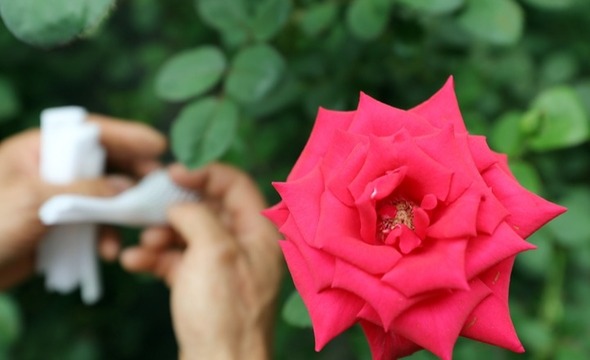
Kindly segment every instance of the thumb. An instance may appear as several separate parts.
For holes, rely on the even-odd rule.
[[[73,194],[89,196],[104,197],[113,196],[131,187],[134,183],[132,179],[118,175],[114,175],[100,178],[79,180],[66,185],[44,184],[42,192],[42,200],[44,201],[54,196],[64,194]]]
[[[199,202],[190,202],[173,205],[168,211],[168,218],[170,226],[182,236],[189,246],[194,245],[200,248],[223,245],[236,245],[231,235],[209,207],[205,203]]]

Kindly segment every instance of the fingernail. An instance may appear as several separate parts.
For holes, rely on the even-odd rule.
[[[108,176],[106,180],[110,187],[112,187],[114,191],[120,192],[124,191],[130,188],[134,185],[134,181],[131,179],[125,176],[119,175],[110,175],[112,176]]]

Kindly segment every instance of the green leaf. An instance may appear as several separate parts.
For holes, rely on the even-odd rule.
[[[490,144],[493,149],[499,152],[505,153],[511,156],[516,156],[522,153],[524,144],[523,139],[523,135],[521,132],[521,121],[523,116],[522,113],[516,112],[508,112],[500,117],[494,124],[490,137]]]
[[[4,294],[0,294],[0,349],[5,348],[9,346],[18,339],[22,329],[22,323],[19,308],[16,302],[8,295]]]
[[[65,43],[98,26],[107,15],[114,4],[114,0],[54,0],[50,1],[28,0],[1,0],[0,5],[0,13],[7,27],[17,38],[30,44],[46,47]]]
[[[575,85],[575,90],[583,104],[586,112],[587,114],[590,113],[590,80],[586,79],[584,79]]]
[[[197,10],[204,22],[218,30],[227,31],[238,31],[246,26],[248,22],[248,14],[244,0],[195,0]]]
[[[525,0],[523,1],[535,7],[553,10],[560,9],[565,9],[575,4],[576,0]]]
[[[577,93],[571,87],[556,87],[543,92],[534,100],[531,110],[536,116],[537,123],[535,131],[529,140],[530,147],[536,150],[550,150],[577,145],[587,140],[589,135],[589,128],[588,119],[583,105]]]
[[[20,103],[14,88],[10,82],[4,78],[0,77],[0,122],[6,121],[17,115],[20,109]]]
[[[268,45],[261,44],[245,48],[235,56],[231,64],[229,72],[225,82],[225,88],[228,94],[241,103],[251,103],[260,100],[267,95],[282,77],[285,67],[285,63],[281,55],[272,47]]]
[[[319,2],[321,3],[316,3],[304,10],[299,21],[299,25],[304,33],[309,36],[317,36],[323,31],[329,28],[330,26],[335,20],[337,16],[338,7],[336,3],[332,2]]]
[[[228,99],[221,100],[213,97],[207,97],[196,101],[186,106],[175,121],[171,129],[172,147],[173,154],[189,168],[196,168],[220,157],[230,146],[234,139],[238,118],[238,109],[235,103]]]
[[[257,118],[269,115],[296,101],[303,91],[302,85],[294,75],[287,75],[273,88],[272,92],[261,100],[247,105],[245,111],[251,116]]]
[[[284,320],[289,324],[293,326],[305,328],[312,326],[311,320],[308,312],[306,307],[297,291],[293,291],[286,301],[282,310],[282,315]]]
[[[216,47],[210,46],[205,46],[199,48],[182,52],[169,59],[161,68],[155,80],[155,89],[158,96],[165,100],[174,101],[182,101],[194,96],[201,95],[218,83],[226,67],[226,62],[225,57],[221,50]]]
[[[397,0],[397,2],[417,12],[426,14],[437,15],[447,14],[456,10],[464,4],[465,0]]]
[[[576,78],[579,71],[579,67],[578,60],[574,54],[570,52],[558,52],[547,56],[541,67],[540,72],[541,81],[543,85],[555,85],[564,83]]]
[[[353,0],[353,1],[348,8],[346,16],[346,22],[353,35],[359,39],[364,40],[369,40],[377,38],[384,30],[389,19],[389,13],[390,7],[376,0]]]
[[[460,16],[458,20],[463,28],[477,38],[495,45],[511,45],[516,43],[522,36],[524,21],[524,16],[521,7],[513,0],[469,0],[467,8]]]
[[[536,169],[532,165],[527,162],[521,160],[517,160],[511,159],[509,162],[509,166],[514,175],[522,186],[531,191],[535,193],[540,194],[542,190],[542,183],[538,173]]]
[[[265,0],[258,3],[254,11],[254,15],[252,19],[251,28],[256,40],[265,41],[272,39],[282,28],[286,23],[291,13],[292,7],[291,0]]]
[[[549,223],[547,227],[561,244],[575,249],[578,246],[583,246],[587,244],[590,239],[590,226],[587,225],[590,218],[590,189],[583,187],[571,189],[558,203],[568,209],[567,212],[558,217]]]

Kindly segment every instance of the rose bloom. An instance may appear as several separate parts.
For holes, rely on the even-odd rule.
[[[458,335],[520,352],[524,351],[511,322],[508,305],[508,295],[510,276],[516,254],[535,247],[524,240],[541,226],[565,210],[524,189],[509,171],[506,156],[490,151],[484,137],[469,135],[462,120],[451,79],[431,99],[408,111],[388,106],[362,93],[357,111],[343,112],[320,109],[309,140],[286,181],[273,184],[283,200],[265,213],[279,228],[286,239],[281,246],[296,287],[309,311],[313,326],[318,351],[330,340],[357,322],[361,325],[368,340],[374,359],[395,359],[425,348],[442,359],[450,359]]]

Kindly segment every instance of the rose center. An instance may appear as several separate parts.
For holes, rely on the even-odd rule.
[[[395,200],[386,202],[379,210],[379,222],[378,231],[383,242],[384,240],[393,229],[400,225],[405,225],[408,229],[414,230],[413,217],[413,203],[406,200]]]

